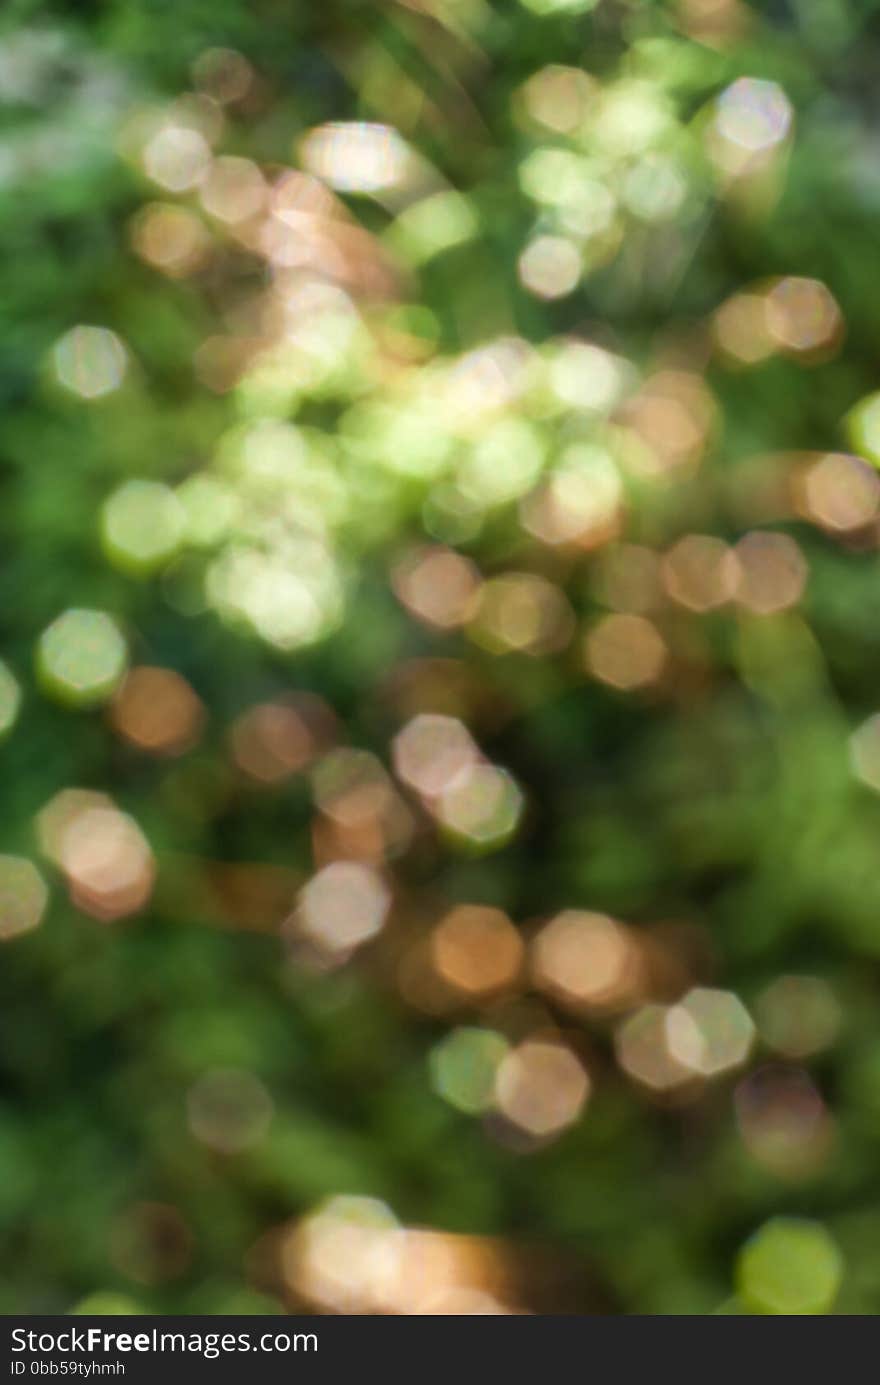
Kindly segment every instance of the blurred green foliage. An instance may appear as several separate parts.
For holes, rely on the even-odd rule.
[[[268,0],[7,2],[0,18],[0,338],[3,657],[23,696],[0,752],[2,852],[35,861],[52,890],[41,925],[3,943],[0,977],[0,1211],[3,1311],[51,1312],[116,1301],[150,1312],[277,1312],[306,1302],[259,1248],[330,1196],[381,1199],[404,1224],[497,1240],[517,1268],[514,1307],[543,1312],[680,1313],[879,1310],[880,818],[878,752],[854,775],[852,734],[878,710],[878,510],[868,484],[856,524],[828,523],[822,499],[794,504],[791,480],[812,458],[880,449],[861,404],[878,386],[876,85],[880,22],[869,0],[575,4]],[[341,967],[320,967],[279,940],[275,905],[252,904],[254,891],[294,899],[316,867],[314,779],[302,772],[262,785],[236,768],[229,744],[237,717],[296,691],[324,699],[344,741],[392,765],[392,743],[411,711],[452,712],[521,789],[526,807],[513,835],[481,851],[410,803],[415,839],[388,863],[396,924]],[[344,339],[326,369],[274,349],[252,355],[233,389],[206,385],[205,339],[259,337],[253,304],[269,300],[285,273],[200,205],[196,190],[159,188],[144,167],[142,133],[193,89],[200,54],[220,48],[241,53],[255,74],[246,95],[227,103],[214,152],[255,161],[272,180],[305,158],[303,136],[327,120],[392,126],[432,171],[406,199],[339,193],[363,239],[341,240]],[[460,902],[504,909],[526,937],[561,908],[607,912],[663,957],[653,999],[673,1003],[693,984],[735,992],[757,1018],[760,1036],[745,1068],[664,1096],[620,1069],[616,1014],[585,1015],[531,991],[421,1011],[397,983],[398,953]],[[716,535],[728,545],[765,530],[794,539],[807,577],[802,597],[699,611],[661,595],[650,610],[671,670],[657,686],[612,687],[583,644],[608,616],[613,554],[664,553],[688,533]],[[131,663],[176,670],[206,709],[199,743],[174,758],[150,756],[119,735],[105,706],[73,708],[36,661],[41,634],[69,608],[108,612],[124,635]],[[559,1137],[523,1147],[479,1117],[484,1071],[454,1100],[459,1024],[518,1039],[555,1025],[591,1075],[589,1104]],[[432,629],[392,589],[391,573],[423,542],[448,544],[486,577],[537,574],[561,594],[575,634],[530,653],[479,625]],[[38,814],[63,789],[103,792],[136,823],[159,872],[148,905],[103,922],[39,849]],[[724,336],[722,305],[779,275],[827,286],[846,327],[818,350],[774,349],[749,365]],[[527,504],[572,445],[600,449],[623,492],[608,533],[588,544],[544,542]],[[232,1069],[254,1076],[273,1111],[259,1138],[224,1153],[192,1131],[192,1091],[205,1074]],[[482,427],[445,430],[454,380],[509,388],[504,356],[474,372],[470,353],[502,338],[526,352],[525,383],[498,405],[508,429],[475,461]],[[783,976],[818,977],[838,1027],[816,1053],[801,1053],[759,1015],[766,989]],[[119,387],[87,399],[60,381],[56,343],[82,323],[116,333],[128,363]],[[138,218],[155,202],[187,208],[211,246],[189,273],[165,274],[138,249]],[[599,344],[627,396],[587,410],[547,387],[547,376],[569,337]],[[574,247],[580,268],[569,292],[531,291],[523,250],[542,235]],[[584,113],[542,124],[531,78],[553,66],[589,75]],[[218,487],[192,493],[186,538],[163,539],[167,499],[197,476]],[[279,871],[223,881],[206,892],[197,862]],[[231,496],[237,518],[197,543],[193,526]],[[135,493],[129,519],[117,497],[131,479],[164,487]],[[594,451],[586,460],[587,490],[605,485]],[[796,1308],[777,1281],[797,1262]],[[301,639],[297,601],[319,611]],[[272,601],[290,579],[295,598],[278,614]],[[847,503],[849,472],[827,503]],[[447,197],[416,217],[421,194]]]

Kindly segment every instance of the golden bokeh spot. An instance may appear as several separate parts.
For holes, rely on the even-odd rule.
[[[768,321],[766,296],[758,291],[747,291],[734,294],[717,309],[713,317],[712,326],[715,343],[724,361],[730,365],[743,367],[758,364],[772,356],[777,348],[778,342],[771,333]]]
[[[130,225],[130,238],[135,253],[149,265],[172,278],[181,278],[196,272],[205,265],[211,248],[211,239],[201,220],[189,210],[173,204],[150,203],[137,213]]]
[[[200,188],[201,203],[207,213],[222,222],[234,225],[254,217],[262,210],[267,198],[267,189],[265,181],[257,165],[251,160],[234,156],[221,156],[214,159]]]
[[[797,473],[794,484],[796,502],[801,515],[834,534],[848,534],[856,532],[874,523],[880,514],[880,477],[872,466],[859,457],[840,453],[826,453],[810,462]]]
[[[172,117],[167,123],[162,122],[148,140],[142,152],[143,169],[151,180],[170,192],[180,193],[198,187],[207,174],[211,159],[210,145],[203,132],[190,124],[175,124]]]
[[[642,978],[641,958],[633,937],[623,925],[605,915],[577,910],[565,910],[549,921],[536,935],[531,948],[531,968],[536,985],[570,1008],[583,1009],[612,1010],[630,1003],[638,992]]]
[[[661,475],[681,469],[690,470],[699,463],[710,439],[716,416],[714,400],[701,376],[682,370],[662,370],[648,379],[637,394],[621,411],[621,416],[641,444],[635,466],[649,475]]]
[[[587,446],[573,446],[566,450],[557,468],[532,492],[520,501],[520,514],[524,528],[543,543],[554,546],[572,544],[584,549],[594,548],[616,537],[621,523],[623,507],[623,487],[620,475],[610,456],[600,449]]]
[[[803,594],[808,574],[807,564],[796,541],[788,535],[766,531],[754,531],[742,537],[733,550],[735,565],[735,597],[738,603],[755,614],[765,615],[785,610],[797,604]]]
[[[110,709],[110,718],[115,730],[125,740],[145,752],[162,756],[180,755],[198,741],[204,721],[204,706],[185,678],[172,670],[158,667],[140,666],[131,670],[116,695]]]
[[[322,699],[303,692],[275,701],[256,704],[237,718],[229,732],[233,760],[238,768],[255,781],[266,784],[278,783],[307,768],[315,758],[332,740],[335,728],[333,715]]]
[[[717,537],[693,534],[680,539],[666,554],[662,563],[663,581],[670,599],[695,612],[705,612],[719,607],[732,599],[736,589],[736,568],[730,557],[728,545]]]
[[[552,1040],[534,1038],[525,1041],[505,1056],[498,1069],[495,1086],[496,1103],[499,1111],[511,1125],[527,1135],[539,1139],[558,1135],[579,1118],[589,1097],[591,1088],[589,1077],[578,1057],[567,1046]]]
[[[341,747],[331,751],[317,762],[311,774],[314,798],[322,813],[341,827],[356,827],[365,821],[385,812],[395,798],[389,775],[378,758],[368,751]]]
[[[520,975],[525,949],[520,935],[506,914],[499,909],[480,905],[462,905],[455,908],[436,926],[431,939],[431,950],[434,966],[443,980],[465,996],[484,996],[511,986]]]
[[[63,800],[49,828],[57,854],[57,861],[66,878],[71,901],[78,909],[103,922],[111,922],[138,912],[146,906],[152,894],[156,871],[155,861],[149,844],[134,819],[118,810],[112,803],[91,803],[86,799]]]
[[[391,906],[391,893],[381,874],[371,865],[358,861],[342,860],[331,862],[316,873],[300,893],[294,924],[295,931],[302,934],[330,960],[341,961],[378,934],[384,925]]]
[[[643,1006],[621,1024],[615,1035],[615,1050],[618,1062],[625,1073],[642,1086],[659,1094],[674,1092],[693,1080],[693,1070],[680,1062],[670,1049],[667,1021],[669,1012],[668,1007],[654,1002]]]
[[[494,653],[520,652],[536,657],[559,651],[567,645],[574,631],[574,616],[566,596],[558,586],[537,574],[525,573],[507,573],[483,583],[476,613],[470,626],[471,638]]]
[[[602,618],[588,633],[583,644],[587,668],[596,678],[621,691],[631,691],[649,687],[659,681],[666,665],[667,653],[666,645],[653,623],[641,616],[628,614],[614,614]]]
[[[398,777],[413,790],[428,799],[436,798],[450,788],[480,760],[480,751],[466,727],[459,719],[426,712],[415,717],[395,736],[392,746],[393,763]]]
[[[442,630],[456,629],[466,623],[475,609],[481,580],[478,570],[473,562],[448,548],[437,546],[417,550],[396,566],[392,575],[392,584],[399,599],[415,618],[427,625]]]
[[[505,1314],[511,1311],[500,1298],[509,1278],[501,1251],[490,1241],[415,1227],[403,1227],[385,1202],[363,1196],[337,1195],[328,1200],[288,1230],[281,1243],[281,1268],[284,1281],[298,1299],[304,1299],[326,1312],[354,1314],[444,1315]]]
[[[842,338],[844,325],[842,315],[834,297],[823,283],[813,279],[792,276],[779,279],[768,290],[766,296],[766,315],[769,334],[781,350],[794,356],[812,359],[825,359],[836,350]]]

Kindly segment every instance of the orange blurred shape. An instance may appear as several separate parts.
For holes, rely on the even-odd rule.
[[[342,1195],[330,1199],[320,1208],[293,1226],[281,1244],[281,1267],[285,1283],[297,1294],[329,1311],[344,1313],[378,1312],[400,1271],[401,1230],[391,1210],[377,1199]]]
[[[185,678],[172,670],[158,667],[140,666],[130,672],[113,701],[110,713],[112,724],[119,735],[140,749],[158,755],[172,756],[181,754],[198,740],[204,721],[204,706]]]
[[[641,958],[633,937],[623,925],[602,914],[567,909],[551,919],[536,935],[531,947],[531,966],[536,985],[569,1007],[611,1010],[630,1003],[639,990],[642,977]]]
[[[496,1315],[510,1312],[496,1296],[507,1287],[502,1251],[493,1244],[474,1237],[418,1228],[404,1228],[401,1233],[400,1253],[396,1274],[386,1288],[384,1310],[403,1315]]]
[[[235,387],[245,372],[258,345],[256,341],[233,336],[209,336],[195,352],[193,360],[195,372],[200,382],[213,392],[219,394],[226,393]]]
[[[809,1074],[801,1068],[770,1064],[742,1079],[735,1092],[736,1118],[743,1144],[753,1159],[781,1179],[796,1181],[818,1174],[826,1164],[834,1144],[835,1128],[833,1120],[822,1097]]]
[[[395,769],[399,778],[418,793],[429,798],[440,795],[480,759],[480,752],[465,725],[457,719],[429,713],[416,716],[394,738],[392,750]]]
[[[618,1062],[626,1074],[641,1085],[659,1094],[672,1092],[694,1081],[694,1073],[678,1061],[670,1050],[667,1024],[669,1009],[662,1004],[650,1003],[643,1006],[621,1024],[615,1035],[615,1049]]]
[[[873,523],[880,512],[880,478],[874,468],[860,457],[839,453],[827,453],[811,461],[796,474],[794,480],[795,499],[799,512],[806,518],[833,533],[853,533]]]
[[[462,905],[453,909],[435,928],[431,940],[432,961],[441,978],[460,992],[470,996],[482,996],[502,989],[515,982],[520,973],[524,956],[524,946],[520,935],[506,914],[500,909],[477,905]]]
[[[722,303],[714,314],[712,326],[716,346],[728,364],[742,366],[757,364],[766,360],[777,349],[778,343],[771,334],[768,323],[766,298],[762,292],[749,291],[735,294]]]
[[[247,220],[260,212],[267,197],[267,189],[261,172],[253,161],[235,156],[220,156],[213,161],[200,188],[201,203],[207,212],[222,222],[234,224]]]
[[[613,614],[603,618],[587,633],[584,649],[587,668],[596,678],[622,691],[629,691],[647,687],[658,682],[664,670],[667,659],[666,645],[654,625],[642,616],[626,614]]]
[[[242,714],[233,725],[230,735],[233,758],[238,768],[251,778],[265,784],[279,783],[305,768],[333,738],[334,718],[326,704],[319,698],[306,692],[254,706]]]
[[[206,127],[197,128],[201,122],[171,111],[148,138],[141,155],[144,169],[148,177],[169,192],[182,193],[194,188],[203,180],[210,162],[209,142],[215,133]]]
[[[611,541],[619,534],[621,519],[620,496],[612,492],[610,487],[601,487],[588,477],[572,471],[560,470],[551,476],[539,487],[524,498],[520,505],[520,513],[524,528],[542,542],[551,546],[575,545],[583,549],[593,549]]]
[[[151,896],[155,878],[155,861],[148,842],[133,819],[112,806],[87,807],[73,815],[61,832],[58,844],[58,859],[67,879],[71,900],[79,909],[102,921],[109,922],[137,912],[147,904]]]
[[[152,1202],[139,1202],[128,1208],[115,1219],[110,1234],[109,1257],[115,1268],[127,1278],[144,1285],[155,1285],[176,1277],[185,1271],[192,1257],[193,1237],[177,1208],[167,1204]]]
[[[390,815],[366,817],[354,824],[347,825],[321,815],[314,819],[311,829],[312,854],[316,866],[323,866],[338,859],[354,859],[377,864],[384,859],[395,855],[405,848],[412,835],[412,819],[404,805],[398,801],[394,806],[397,811]]]
[[[695,465],[700,459],[708,441],[715,417],[714,400],[700,376],[686,371],[663,370],[649,378],[635,397],[621,410],[621,416],[640,437],[645,447],[644,465],[649,472],[661,472]]]
[[[323,865],[337,858],[357,858],[374,862],[400,854],[411,842],[416,827],[413,816],[379,759],[368,751],[342,747],[330,752],[315,765],[312,774],[313,793],[319,812],[312,827],[313,849],[316,864]]]
[[[113,801],[108,794],[93,790],[78,788],[70,788],[57,792],[36,816],[36,833],[42,853],[56,865],[61,865],[61,850],[65,832],[78,816],[91,809],[113,809]]]
[[[766,317],[769,334],[782,350],[792,355],[815,359],[827,359],[838,347],[843,335],[843,319],[835,299],[825,285],[817,280],[793,276],[778,279],[766,293]]]
[[[789,608],[798,602],[803,593],[808,573],[806,562],[795,540],[785,534],[766,531],[751,531],[740,540],[733,551],[735,562],[735,594],[737,602],[756,614],[770,614]]]
[[[294,170],[285,170],[274,184],[271,194],[271,213],[292,228],[302,228],[305,219],[348,219],[348,213],[344,205],[324,183],[310,174]]]
[[[274,186],[270,196],[270,214],[262,225],[259,241],[260,251],[276,269],[306,270],[347,285],[355,292],[378,298],[393,295],[398,285],[398,272],[385,249],[374,235],[352,222],[344,205],[325,184],[310,175],[296,171],[286,171]]]
[[[346,747],[340,747],[330,751],[315,764],[311,773],[312,788],[315,801],[321,812],[341,827],[356,828],[370,823],[388,811],[394,799],[394,790],[387,772],[379,759],[369,751]]]
[[[729,364],[743,366],[758,364],[777,352],[807,364],[825,361],[836,352],[843,338],[844,322],[836,300],[824,284],[817,280],[794,276],[787,276],[756,285],[752,289],[732,295],[716,311],[713,318],[713,331],[717,348]]]
[[[545,578],[532,573],[508,573],[485,582],[481,590],[479,604],[469,630],[473,639],[494,653],[517,652],[537,656],[559,651],[569,642],[574,629],[574,616],[568,601],[561,589]]]
[[[501,1250],[494,1243],[467,1236],[401,1226],[389,1208],[377,1199],[344,1195],[331,1198],[288,1230],[280,1244],[281,1272],[289,1291],[331,1313],[389,1313],[398,1315],[500,1313],[508,1312],[496,1296],[507,1287],[506,1265]]]
[[[591,1086],[587,1073],[579,1059],[567,1046],[550,1039],[534,1038],[525,1041],[502,1059],[496,1076],[495,1093],[497,1108],[507,1121],[525,1134],[537,1138],[555,1136],[578,1119],[590,1095]]]
[[[301,890],[296,912],[291,922],[291,936],[302,935],[329,958],[343,960],[382,930],[392,903],[391,893],[381,873],[367,862],[338,859],[321,868]]]
[[[340,858],[354,858],[375,862],[400,854],[411,842],[415,828],[413,815],[376,757],[365,751],[341,749],[328,754],[317,766],[313,775],[313,789],[320,811],[313,822],[312,831],[313,852],[316,865],[323,865]]]
[[[733,598],[736,587],[736,569],[731,560],[728,545],[721,539],[711,536],[692,534],[684,537],[669,550],[662,562],[663,581],[669,596],[679,604],[695,612],[704,612],[717,608]]]
[[[466,623],[473,613],[481,580],[479,572],[474,563],[449,548],[436,546],[417,549],[396,566],[392,574],[392,585],[399,600],[417,618],[426,624],[442,630],[454,629]]]
[[[143,208],[133,219],[130,230],[132,245],[137,255],[148,264],[173,278],[184,277],[201,269],[206,262],[211,248],[211,239],[204,225],[194,214],[179,206],[161,203],[152,203]]]

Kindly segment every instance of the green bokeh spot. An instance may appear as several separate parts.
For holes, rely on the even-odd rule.
[[[738,1258],[736,1271],[737,1291],[749,1310],[756,1313],[780,1315],[814,1315],[830,1312],[839,1289],[844,1269],[841,1253],[828,1232],[819,1224],[804,1219],[776,1218],[769,1221],[746,1243]]]

